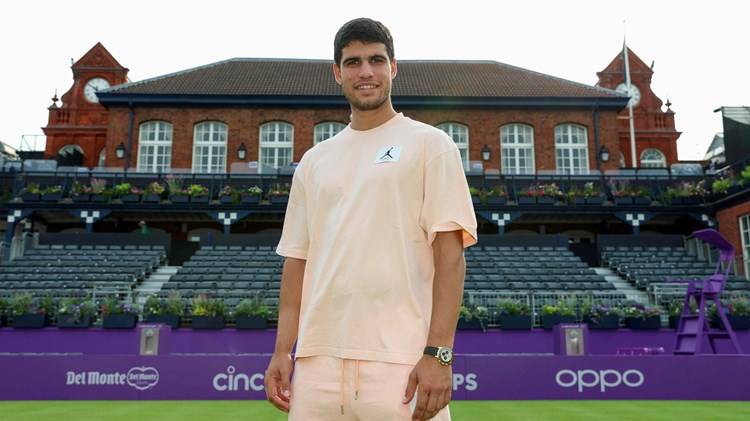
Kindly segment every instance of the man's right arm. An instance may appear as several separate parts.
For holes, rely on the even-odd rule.
[[[293,367],[292,350],[297,339],[302,292],[302,286],[305,268],[306,260],[287,257],[284,263],[280,293],[279,313],[277,334],[274,352],[267,370],[265,380],[265,387],[268,401],[277,408],[285,412],[289,412],[289,399],[291,395],[290,379]]]

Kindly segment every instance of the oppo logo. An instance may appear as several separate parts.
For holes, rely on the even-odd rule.
[[[624,384],[625,386],[634,388],[640,386],[644,383],[645,377],[641,371],[633,369],[628,370],[622,373],[612,369],[595,371],[593,370],[582,370],[574,371],[565,369],[557,372],[555,379],[559,386],[567,388],[577,386],[578,392],[583,392],[583,388],[592,388],[598,386],[601,392],[605,392],[607,388],[617,387]]]

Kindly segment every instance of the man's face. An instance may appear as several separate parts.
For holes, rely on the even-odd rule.
[[[377,109],[390,100],[392,79],[396,74],[396,61],[389,58],[384,44],[378,43],[366,44],[356,41],[343,48],[341,63],[334,64],[334,71],[337,82],[342,85],[344,94],[354,109],[364,111]]]

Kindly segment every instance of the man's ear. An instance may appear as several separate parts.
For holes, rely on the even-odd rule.
[[[342,85],[342,81],[340,69],[338,65],[339,64],[334,63],[333,65],[333,69],[334,75],[336,82],[340,85]]]
[[[394,58],[391,63],[391,79],[395,78],[397,73],[397,66],[396,59]]]

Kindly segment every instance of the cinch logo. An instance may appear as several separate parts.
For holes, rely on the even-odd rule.
[[[234,366],[229,366],[227,369],[227,374],[222,373],[216,375],[213,379],[213,385],[214,389],[221,392],[226,391],[248,391],[251,389],[254,391],[260,391],[264,390],[264,375],[260,373],[256,373],[251,376],[241,373],[235,374],[236,370]]]
[[[570,387],[577,386],[579,392],[583,392],[583,388],[589,388],[599,386],[600,392],[605,392],[607,387],[617,387],[623,384],[626,386],[634,388],[643,385],[645,378],[643,373],[638,370],[632,369],[621,373],[615,370],[608,369],[599,371],[589,370],[579,370],[575,372],[571,370],[562,370],[557,373],[555,379],[558,385],[565,387]]]
[[[475,373],[468,373],[465,375],[458,373],[453,373],[453,389],[454,391],[458,390],[459,386],[465,384],[464,388],[469,391],[473,391],[477,389],[478,385]]]

